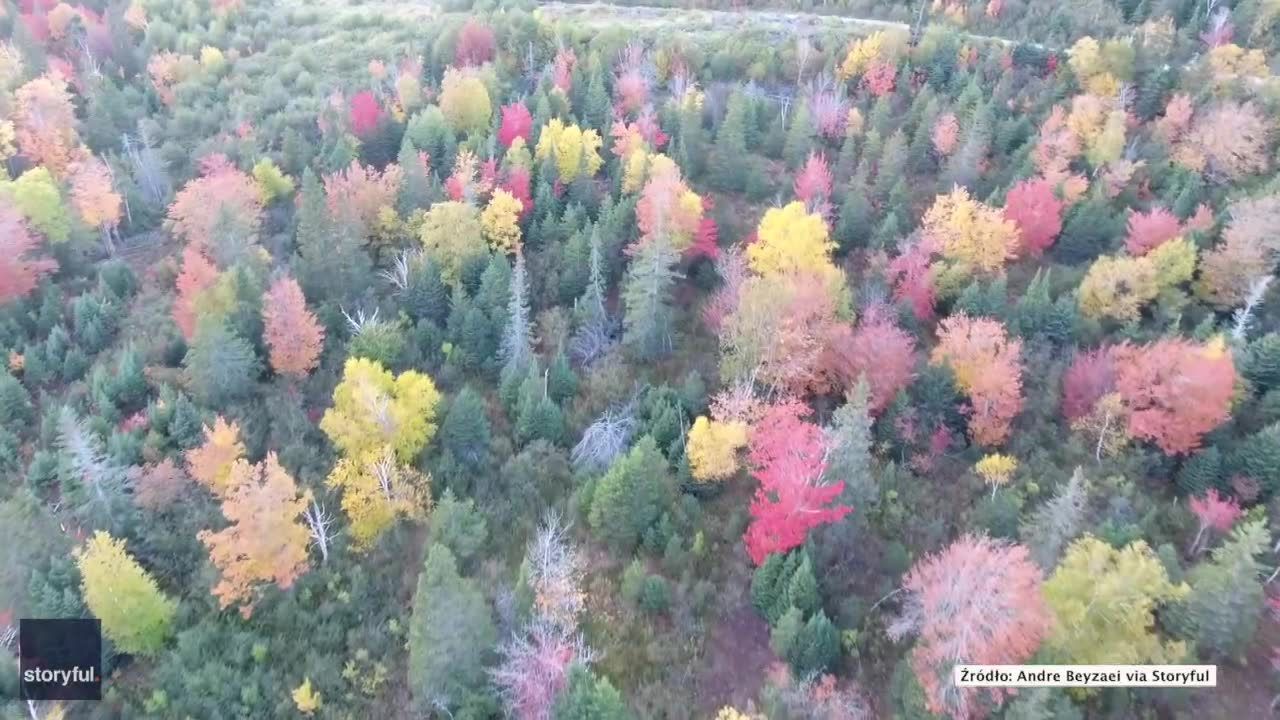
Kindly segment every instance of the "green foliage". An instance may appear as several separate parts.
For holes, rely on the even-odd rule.
[[[459,576],[454,555],[444,545],[432,545],[428,551],[415,593],[408,637],[408,683],[416,705],[426,712],[441,705],[452,706],[462,698],[479,690],[486,681],[485,666],[496,640],[496,632],[487,602],[474,581]]]
[[[598,480],[591,498],[588,520],[592,530],[603,540],[619,551],[628,551],[638,543],[642,535],[657,519],[671,493],[671,482],[665,461],[651,436],[645,436],[624,456],[617,460],[605,475]]]
[[[432,511],[427,539],[428,546],[439,545],[449,549],[464,567],[477,559],[488,537],[488,526],[485,517],[476,507],[474,499],[459,500],[451,489],[446,489]]]
[[[1176,476],[1176,483],[1180,492],[1189,497],[1202,495],[1211,488],[1219,487],[1222,482],[1222,455],[1216,446],[1209,446],[1191,456],[1179,470]]]
[[[1186,613],[1194,629],[1192,635],[1198,649],[1212,657],[1240,657],[1255,635],[1265,599],[1265,594],[1261,577],[1264,567],[1257,559],[1268,550],[1270,539],[1262,519],[1239,523],[1224,544],[1213,551],[1212,560],[1194,567],[1187,578],[1192,591],[1180,604],[1179,610]]]
[[[20,381],[6,371],[0,373],[0,427],[13,428],[17,429],[28,425],[34,417],[30,394]]]
[[[203,403],[219,408],[248,397],[254,392],[261,365],[251,345],[233,332],[224,323],[205,323],[199,328],[195,340],[183,360],[187,385],[195,397]]]
[[[586,668],[579,665],[570,670],[566,687],[556,700],[551,716],[555,720],[629,720],[633,717],[620,694],[606,678],[597,677]]]
[[[487,462],[490,443],[490,427],[483,400],[471,387],[467,385],[453,399],[441,425],[440,438],[443,446],[455,459],[472,468],[480,468]]]
[[[1260,395],[1280,387],[1280,333],[1271,332],[1258,338],[1250,343],[1242,359],[1242,373],[1255,385],[1255,391]]]
[[[1245,438],[1228,456],[1227,465],[1233,475],[1238,474],[1251,478],[1259,484],[1265,495],[1269,496],[1280,490],[1280,423],[1276,423]]]
[[[771,646],[776,654],[786,659],[797,676],[804,677],[812,673],[820,673],[832,667],[839,660],[840,648],[839,634],[824,612],[820,611],[809,618],[807,622],[802,620],[803,614],[798,608],[792,607],[781,618],[771,633]]]

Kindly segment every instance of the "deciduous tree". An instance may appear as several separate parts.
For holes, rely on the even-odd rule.
[[[307,548],[310,536],[307,526],[300,521],[310,499],[299,495],[294,480],[278,462],[274,453],[269,453],[263,463],[251,465],[243,459],[235,461],[230,472],[229,485],[234,488],[223,500],[222,512],[231,525],[217,532],[206,530],[200,532],[197,537],[209,549],[211,561],[221,574],[213,590],[222,608],[239,605],[242,616],[248,618],[268,583],[286,589],[307,570]]]
[[[185,456],[188,472],[194,478],[217,496],[225,497],[235,490],[232,480],[231,470],[235,463],[245,457],[246,449],[240,438],[238,424],[234,422],[228,423],[222,416],[217,416],[213,426],[203,426],[204,440],[200,446],[187,451]]]
[[[84,547],[74,552],[81,579],[81,589],[85,604],[91,613],[101,621],[104,633],[121,652],[149,656],[157,655],[172,631],[172,623],[177,607],[177,603],[162,594],[155,581],[126,550],[124,541],[113,537],[106,532],[97,531]]]
[[[699,416],[688,432],[686,452],[693,478],[699,482],[712,482],[725,480],[737,472],[739,465],[737,451],[746,446],[748,430],[746,424],[739,421],[724,422]]]
[[[350,358],[345,362],[343,378],[333,392],[334,405],[326,411],[319,426],[345,456],[354,458],[387,445],[391,446],[400,462],[411,462],[417,454],[432,438],[436,430],[435,417],[441,397],[429,375],[410,370],[394,376],[377,362],[363,358]]]
[[[580,172],[585,172],[588,177],[594,176],[603,164],[599,151],[602,146],[602,140],[598,132],[593,129],[582,130],[578,125],[566,125],[558,118],[553,118],[541,129],[535,152],[536,158],[541,161],[549,159],[554,161],[557,172],[557,179],[564,184],[568,184],[578,177]]]
[[[29,231],[20,211],[0,196],[0,306],[26,296],[35,288],[41,278],[57,269],[56,261],[45,258],[33,258],[28,255],[39,248],[39,240]]]
[[[474,72],[464,69],[449,68],[445,71],[438,105],[447,123],[455,132],[468,133],[479,131],[488,126],[492,111],[492,107],[487,88],[482,81]]]
[[[1168,455],[1185,454],[1199,447],[1203,435],[1224,422],[1229,414],[1236,374],[1231,352],[1219,338],[1203,346],[1183,339],[1165,339],[1143,347],[1125,345],[1115,348],[1116,388],[1124,401],[1128,415],[1128,432],[1133,437],[1152,441]]]
[[[263,339],[269,350],[272,368],[279,374],[299,378],[304,377],[317,366],[325,335],[324,330],[306,305],[305,298],[296,280],[287,275],[281,275],[272,283],[263,302]]]
[[[493,30],[487,25],[472,18],[468,18],[459,31],[455,46],[455,62],[462,67],[483,65],[493,59],[496,43]]]
[[[510,148],[517,137],[521,138],[526,145],[532,141],[532,114],[521,101],[502,106],[502,119],[497,138],[504,148]]]
[[[1016,255],[1018,239],[1017,226],[998,210],[971,198],[967,190],[957,186],[950,194],[939,196],[925,215],[922,224],[925,232],[937,238],[944,256],[976,271],[997,272],[1002,270],[1007,260]]]
[[[504,254],[518,253],[520,248],[521,232],[518,224],[524,205],[506,190],[500,189],[494,191],[491,198],[479,217],[485,237],[494,251]]]
[[[212,155],[201,161],[201,175],[190,181],[178,192],[168,210],[166,227],[180,239],[194,245],[196,249],[216,257],[216,234],[221,223],[232,222],[240,234],[250,238],[255,238],[261,221],[262,199],[253,177],[235,168],[224,155]]]
[[[957,386],[970,400],[969,430],[975,442],[985,446],[998,445],[1007,438],[1012,420],[1022,407],[1021,341],[1009,339],[1003,324],[988,318],[972,318],[962,314],[946,318],[940,323],[938,333],[939,340],[931,359],[934,364],[946,363],[952,368]]]
[[[33,164],[43,166],[56,176],[61,177],[79,152],[75,110],[65,80],[54,71],[33,79],[18,88],[14,94],[16,111],[13,117],[18,148]]]
[[[326,479],[327,485],[342,492],[342,507],[347,516],[354,549],[359,553],[370,549],[377,538],[401,516],[417,519],[424,517],[430,506],[429,478],[412,468],[398,463],[390,446],[384,446],[380,449],[368,451],[358,456],[341,458]]]
[[[1019,250],[1033,257],[1038,257],[1053,244],[1062,228],[1062,215],[1064,204],[1055,194],[1053,184],[1045,179],[1032,179],[1019,182],[1009,190],[1003,210],[1005,217],[1017,226],[1020,241]]]

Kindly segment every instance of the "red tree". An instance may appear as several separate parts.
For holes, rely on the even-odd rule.
[[[189,341],[194,339],[197,321],[195,303],[200,293],[214,284],[218,277],[218,269],[195,245],[188,245],[183,251],[182,269],[176,280],[176,292],[172,312],[174,320],[185,338]]]
[[[794,181],[793,188],[797,199],[804,203],[809,212],[819,214],[825,218],[829,216],[831,210],[830,199],[832,192],[832,175],[824,156],[811,151],[805,164],[797,174]]]
[[[568,95],[572,88],[572,74],[577,61],[576,56],[572,48],[562,47],[558,49],[553,64],[552,80],[555,89],[563,95]]]
[[[351,127],[354,134],[359,137],[366,137],[376,129],[382,117],[382,109],[377,99],[371,91],[366,90],[358,93],[351,98],[349,108],[349,118]]]
[[[714,202],[709,195],[702,198],[703,214],[694,237],[694,243],[684,252],[684,257],[691,260],[704,257],[714,261],[720,256],[720,249],[718,243],[718,227],[711,213],[714,208]]]
[[[1210,488],[1205,495],[1189,499],[1189,508],[1199,521],[1198,531],[1193,541],[1190,554],[1195,555],[1203,548],[1202,543],[1209,529],[1225,535],[1244,512],[1234,499],[1220,496],[1216,489]]]
[[[522,103],[518,102],[502,106],[502,121],[498,133],[498,138],[503,147],[510,147],[517,137],[523,138],[526,144],[530,142],[532,127],[532,116],[527,107]]]
[[[255,234],[260,224],[263,205],[261,194],[253,177],[237,169],[223,154],[213,154],[201,161],[201,176],[188,182],[176,195],[167,212],[166,226],[177,236],[196,246],[201,252],[206,251],[213,245],[218,224],[225,219],[241,224],[248,234]]]
[[[1054,242],[1062,227],[1062,215],[1064,203],[1055,196],[1053,184],[1048,180],[1036,178],[1019,182],[1009,190],[1003,212],[1006,218],[1012,221],[1019,227],[1022,248],[1032,257],[1040,257]]]
[[[471,18],[463,25],[458,34],[455,50],[455,61],[460,66],[479,66],[492,60],[495,52],[496,43],[493,29]]]
[[[1143,256],[1165,242],[1178,236],[1183,231],[1177,216],[1162,207],[1156,207],[1145,213],[1131,212],[1128,222],[1128,234],[1126,240],[1126,249],[1131,256]]]
[[[522,207],[519,218],[523,221],[528,218],[534,208],[534,204],[531,194],[531,177],[528,169],[520,167],[510,167],[505,174],[505,179],[499,186],[521,202]]]
[[[1161,340],[1144,347],[1125,345],[1115,348],[1116,368],[1116,387],[1128,409],[1128,431],[1130,436],[1150,440],[1170,455],[1187,453],[1199,447],[1203,435],[1227,420],[1236,377],[1236,372],[1230,351],[1217,342],[1201,346],[1179,338]]]
[[[753,563],[760,565],[770,553],[785,552],[801,545],[812,528],[843,519],[853,508],[842,505],[831,505],[843,491],[844,483],[821,484],[826,467],[826,439],[821,427],[800,419],[810,411],[797,401],[786,401],[769,408],[751,432],[749,456],[754,476],[761,482],[750,507],[752,519],[743,538]]]
[[[927,234],[902,251],[900,255],[892,260],[887,269],[886,278],[893,287],[893,297],[896,302],[907,302],[918,319],[925,320],[933,318],[935,309],[936,291],[932,269],[932,258],[937,249],[937,241]]]
[[[841,326],[842,331],[828,345],[820,362],[825,374],[837,379],[825,390],[842,391],[855,384],[859,376],[865,377],[869,388],[869,411],[874,414],[881,412],[891,403],[898,392],[909,384],[914,376],[917,359],[915,339],[895,324],[890,307],[877,303],[866,310],[856,329],[849,333],[847,326]]]
[[[59,265],[52,259],[33,259],[26,256],[40,245],[36,236],[30,233],[20,212],[6,200],[0,197],[0,305],[25,296],[36,287],[41,277],[54,271]]]
[[[882,97],[895,92],[897,69],[894,64],[881,60],[873,60],[867,68],[861,80],[863,86],[876,97]]]
[[[1104,348],[1077,354],[1063,377],[1062,400],[1061,408],[1064,416],[1068,421],[1073,422],[1089,414],[1099,399],[1105,395],[1114,391],[1115,383],[1115,371],[1113,359],[1109,349]]]
[[[323,328],[306,306],[304,294],[295,279],[286,275],[280,277],[273,282],[263,300],[263,338],[269,349],[271,365],[277,373],[295,377],[303,377],[317,366],[325,334]]]
[[[902,586],[909,594],[904,617],[890,628],[890,634],[900,636],[914,630],[920,634],[911,661],[931,712],[960,720],[985,716],[993,706],[998,707],[1009,690],[1000,688],[962,688],[954,686],[952,667],[957,664],[1022,664],[1032,656],[1051,627],[1052,617],[1040,591],[1042,576],[1025,547],[966,534],[944,550],[916,562]]]

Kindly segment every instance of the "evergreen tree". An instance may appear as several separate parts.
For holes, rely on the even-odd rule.
[[[1046,573],[1052,570],[1066,547],[1083,530],[1088,500],[1088,487],[1081,468],[1077,468],[1068,482],[1060,488],[1056,494],[1033,512],[1021,529],[1021,537],[1029,548],[1031,557]]]
[[[834,237],[842,253],[847,253],[855,249],[865,247],[870,239],[873,209],[869,199],[865,179],[860,173],[853,177],[845,194],[839,210],[839,217],[834,230]]]
[[[29,424],[34,415],[30,395],[24,386],[7,371],[0,371],[0,427],[23,428]]]
[[[742,191],[745,187],[745,174],[747,167],[746,125],[748,120],[748,101],[740,92],[736,92],[729,99],[726,113],[718,130],[710,159],[710,180],[715,187],[726,192]]]
[[[556,354],[548,370],[548,394],[555,403],[562,405],[576,394],[578,387],[578,379],[570,365],[567,357],[562,350]]]
[[[1267,551],[1270,541],[1262,519],[1239,523],[1224,544],[1213,551],[1212,559],[1193,568],[1187,578],[1192,591],[1181,603],[1181,610],[1185,612],[1193,628],[1193,635],[1198,649],[1216,658],[1223,657],[1239,658],[1254,637],[1265,599],[1261,575],[1264,566],[1256,559]]]
[[[841,497],[841,503],[856,507],[875,499],[877,494],[875,480],[872,474],[871,433],[873,420],[869,411],[869,387],[864,376],[860,378],[847,397],[847,401],[832,414],[831,423],[824,431],[829,449],[825,476],[833,482],[843,482],[845,487]]]
[[[1217,447],[1211,445],[1197,452],[1188,459],[1179,470],[1176,476],[1176,483],[1180,492],[1188,497],[1203,496],[1209,489],[1220,487],[1222,483],[1222,458],[1221,453]]]
[[[326,300],[341,304],[349,302],[363,292],[371,280],[371,262],[361,243],[361,239],[348,224],[334,224],[327,210],[323,187],[315,173],[308,169],[304,174],[301,189],[296,245],[298,251],[297,276],[307,298],[313,302]]]
[[[591,77],[588,85],[585,103],[584,119],[589,126],[599,131],[602,136],[607,135],[610,127],[612,105],[608,91],[605,85],[605,70],[597,55],[590,59],[589,71]]]
[[[230,404],[250,397],[256,389],[256,382],[261,370],[261,364],[251,345],[233,332],[223,322],[211,320],[202,323],[183,361],[188,388],[199,401],[216,408],[223,408]]]
[[[622,301],[625,309],[623,343],[639,358],[648,359],[666,354],[674,348],[674,326],[673,309],[671,305],[673,288],[680,274],[674,269],[680,258],[665,237],[658,233],[643,244],[631,259],[622,290]]]
[[[566,686],[557,699],[551,714],[552,720],[629,720],[633,717],[619,693],[611,684],[607,678],[598,678],[583,666],[577,664],[570,670]]]
[[[1270,496],[1280,490],[1280,423],[1275,423],[1249,436],[1239,443],[1229,457],[1228,466],[1233,474],[1243,475],[1258,482],[1266,496]]]
[[[427,319],[439,325],[445,324],[449,315],[450,305],[450,292],[442,277],[439,263],[433,258],[424,256],[410,262],[406,286],[401,293],[401,300],[406,313],[413,319],[418,320]]]
[[[397,198],[397,210],[403,217],[409,217],[415,210],[427,207],[430,203],[431,188],[429,175],[419,160],[419,152],[409,135],[405,135],[402,140],[397,160],[403,174]]]
[[[443,447],[457,460],[474,469],[482,468],[488,458],[490,439],[490,427],[483,400],[470,386],[465,386],[454,398],[440,427],[440,436]]]
[[[891,191],[895,185],[901,182],[905,172],[907,160],[906,135],[900,129],[893,132],[885,143],[877,167],[877,172],[874,190],[875,196],[882,201],[887,200]]]
[[[454,555],[444,545],[432,545],[428,551],[423,569],[419,576],[409,627],[408,650],[408,684],[416,705],[423,714],[457,706],[468,695],[484,691],[486,683],[485,668],[497,638],[488,603],[474,581],[460,576]]]
[[[554,445],[560,443],[564,439],[565,429],[564,415],[560,408],[549,396],[546,376],[542,374],[536,364],[531,364],[519,388],[516,406],[516,420],[515,427],[517,439],[522,446],[541,440]]]
[[[531,364],[533,356],[531,322],[528,296],[529,290],[523,253],[517,252],[513,271],[510,278],[506,322],[502,337],[501,349],[504,375],[513,375],[524,371]]]
[[[795,170],[804,164],[814,145],[814,130],[807,104],[802,102],[797,104],[792,115],[790,125],[788,129],[782,151],[783,158],[789,169]]]
[[[637,544],[645,532],[658,518],[671,492],[667,461],[658,450],[658,446],[651,436],[645,436],[624,456],[616,461],[606,474],[597,482],[591,495],[588,521],[593,531],[618,551],[628,551]]]
[[[1255,392],[1260,395],[1280,387],[1280,333],[1270,332],[1252,341],[1249,345],[1243,359],[1242,372],[1253,384]]]

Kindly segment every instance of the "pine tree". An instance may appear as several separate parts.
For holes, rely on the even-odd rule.
[[[348,302],[361,293],[371,281],[371,261],[361,246],[361,240],[350,226],[335,224],[329,215],[323,187],[314,172],[309,169],[303,175],[296,245],[299,253],[298,276],[306,296],[316,301],[325,300],[338,303]]]
[[[409,688],[420,712],[426,714],[450,707],[461,699],[485,687],[485,664],[498,638],[489,607],[475,580],[459,576],[456,560],[447,547],[434,545],[428,550],[423,569],[419,575],[409,626],[407,671]]]
[[[570,349],[576,359],[585,364],[600,356],[609,348],[614,327],[605,307],[605,299],[607,291],[600,235],[600,223],[596,224],[590,236],[589,278],[586,290],[575,306],[577,327],[570,341]]]
[[[1214,550],[1211,560],[1192,569],[1188,577],[1191,592],[1182,602],[1179,610],[1184,611],[1193,625],[1193,635],[1198,649],[1216,658],[1239,658],[1255,636],[1265,598],[1261,574],[1264,566],[1256,559],[1268,550],[1270,539],[1263,520],[1258,519],[1238,524],[1224,544]]]
[[[872,470],[871,441],[872,419],[868,408],[869,388],[864,375],[847,396],[846,402],[832,414],[831,423],[824,431],[830,448],[826,473],[827,483],[844,482],[845,489],[840,502],[856,506],[872,501],[876,495],[876,485]]]
[[[797,169],[803,165],[813,148],[814,138],[814,129],[806,103],[799,103],[792,114],[790,125],[788,129],[783,147],[782,156],[788,167],[793,170]]]
[[[602,64],[597,57],[592,57],[588,71],[591,75],[586,94],[584,117],[588,125],[598,131],[603,135],[609,130],[612,104],[608,91],[605,86],[604,71]]]
[[[674,268],[680,259],[665,236],[655,235],[640,246],[639,251],[632,257],[621,292],[625,310],[623,342],[638,358],[648,359],[664,355],[674,348],[674,313],[671,305],[673,288],[680,275]]]
[[[529,290],[523,253],[517,252],[513,271],[509,284],[506,326],[503,332],[501,347],[504,375],[511,375],[522,372],[530,366],[533,356],[531,322],[528,296]]]
[[[1064,549],[1083,529],[1088,499],[1087,483],[1081,469],[1077,468],[1067,483],[1060,488],[1056,494],[1033,512],[1020,531],[1021,536],[1029,548],[1031,557],[1046,573],[1055,567]]]
[[[839,210],[839,218],[834,229],[834,237],[841,252],[847,253],[855,249],[866,247],[871,235],[871,226],[873,218],[873,210],[864,178],[860,173],[855,175],[851,181]]]
[[[454,398],[441,425],[440,436],[444,448],[452,454],[455,459],[473,468],[481,468],[488,457],[491,431],[483,400],[470,386],[465,386]]]
[[[1210,489],[1221,486],[1222,476],[1222,460],[1221,453],[1216,446],[1209,446],[1197,452],[1183,464],[1176,476],[1176,481],[1179,491],[1189,497],[1200,496]]]
[[[877,172],[874,190],[875,196],[882,201],[887,200],[891,191],[897,183],[901,182],[905,172],[907,161],[906,135],[899,129],[892,134],[885,143],[877,167]]]
[[[248,397],[254,392],[261,365],[251,345],[228,328],[225,322],[213,320],[202,324],[194,341],[183,360],[185,377],[192,394],[204,404],[220,408]]]
[[[598,678],[583,666],[576,665],[570,670],[566,686],[556,701],[551,716],[555,720],[631,720],[633,716],[619,693],[606,678]]]
[[[816,577],[813,570],[811,562],[807,554],[803,554],[801,563],[789,580],[787,587],[787,597],[791,606],[798,608],[806,615],[810,615],[820,609],[821,604]]]
[[[1272,495],[1280,490],[1280,422],[1277,422],[1242,440],[1230,454],[1227,464],[1233,474],[1243,475],[1258,482],[1265,495]]]
[[[745,139],[748,110],[748,100],[740,93],[736,93],[730,97],[724,118],[717,132],[710,158],[710,179],[713,185],[721,190],[731,192],[745,189],[745,175],[748,153]]]
[[[667,463],[652,436],[645,436],[638,441],[628,454],[616,461],[606,474],[596,483],[591,497],[588,520],[592,530],[613,547],[620,550],[628,550],[634,547],[666,506],[666,500],[670,490]]]
[[[431,190],[429,171],[425,169],[420,161],[418,148],[414,144],[412,138],[406,134],[402,140],[397,162],[403,174],[397,200],[397,210],[401,216],[408,217],[417,209],[426,207],[429,203]]]

